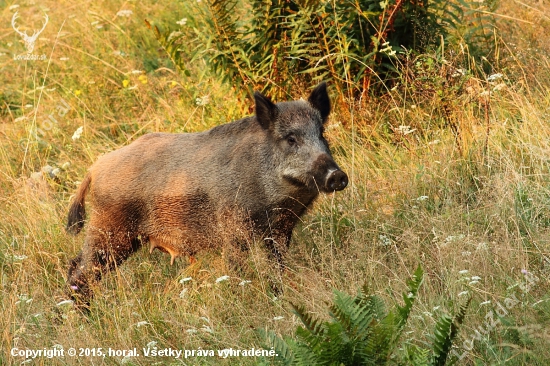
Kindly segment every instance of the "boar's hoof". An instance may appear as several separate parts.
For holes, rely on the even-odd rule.
[[[343,189],[346,187],[348,183],[348,179],[347,174],[340,170],[335,170],[328,175],[325,186],[328,192],[344,190]]]

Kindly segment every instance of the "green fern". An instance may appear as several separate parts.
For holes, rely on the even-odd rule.
[[[432,365],[445,365],[447,358],[452,346],[452,344],[458,333],[459,328],[462,324],[464,320],[466,312],[471,300],[471,296],[465,304],[460,307],[458,314],[452,319],[448,316],[445,315],[440,318],[436,324],[436,328],[434,332],[435,337],[434,342],[432,347],[433,351]]]
[[[180,71],[186,72],[185,64],[184,59],[180,54],[181,48],[181,39],[176,32],[168,31],[162,32],[156,25],[152,25],[148,20],[144,20],[148,28],[153,30],[156,38],[159,43],[169,57],[172,62],[177,66]]]
[[[406,326],[423,279],[423,269],[419,266],[408,283],[408,291],[403,294],[404,305],[396,305],[395,309],[387,312],[382,299],[374,295],[369,295],[366,286],[354,297],[335,290],[333,303],[329,308],[330,321],[324,321],[311,315],[303,306],[292,305],[294,312],[304,325],[296,329],[295,339],[287,337],[283,340],[271,332],[262,331],[262,335],[267,344],[274,348],[278,355],[277,360],[285,365],[382,365],[390,363],[421,365],[444,365],[459,328],[463,321],[469,301],[462,306],[454,319],[445,315],[438,319],[434,333],[434,341],[431,349],[425,349],[401,340],[402,332]]]
[[[461,21],[453,14],[457,10],[442,0],[423,2],[411,0],[306,1],[288,0],[207,0],[199,3],[182,2],[188,21],[186,28],[186,57],[204,59],[212,70],[223,80],[251,93],[253,89],[269,92],[275,97],[286,97],[291,94],[297,83],[310,83],[321,80],[332,80],[339,94],[347,92],[357,95],[363,93],[380,80],[389,80],[395,76],[398,56],[394,53],[406,49],[420,53],[432,46],[438,47],[441,40],[455,24]],[[157,39],[173,58],[184,57],[182,53],[171,52],[168,38],[156,31]]]

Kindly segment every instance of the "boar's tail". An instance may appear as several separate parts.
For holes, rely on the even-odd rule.
[[[84,226],[85,212],[85,207],[84,203],[86,194],[88,190],[91,179],[91,174],[87,174],[77,191],[72,203],[69,209],[67,226],[66,227],[67,232],[74,235],[78,234]]]

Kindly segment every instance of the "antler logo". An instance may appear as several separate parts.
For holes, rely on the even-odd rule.
[[[35,30],[31,37],[26,32],[21,32],[16,26],[15,22],[17,18],[19,18],[18,12],[14,12],[11,23],[14,30],[23,38],[25,45],[28,54],[32,53],[34,49],[35,43],[38,37],[42,32],[45,28],[47,24],[49,19],[47,14],[44,15],[44,19],[45,21],[42,28],[38,31]]]

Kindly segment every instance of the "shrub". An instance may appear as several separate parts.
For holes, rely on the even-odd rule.
[[[156,28],[156,36],[176,64],[188,72],[183,59],[190,61],[203,57],[212,70],[223,80],[251,94],[254,89],[268,92],[277,98],[288,97],[300,82],[310,84],[323,80],[331,80],[336,87],[338,95],[360,97],[374,86],[374,90],[383,91],[389,87],[383,82],[390,80],[398,74],[400,56],[406,52],[422,53],[428,49],[440,47],[450,30],[461,30],[450,39],[476,43],[487,42],[487,25],[492,24],[487,16],[473,8],[467,0],[461,2],[402,0],[314,1],[280,0],[209,0],[196,4],[184,3],[188,20],[183,31],[173,32],[169,29],[163,32]],[[462,25],[465,16],[472,19],[466,30]]]

